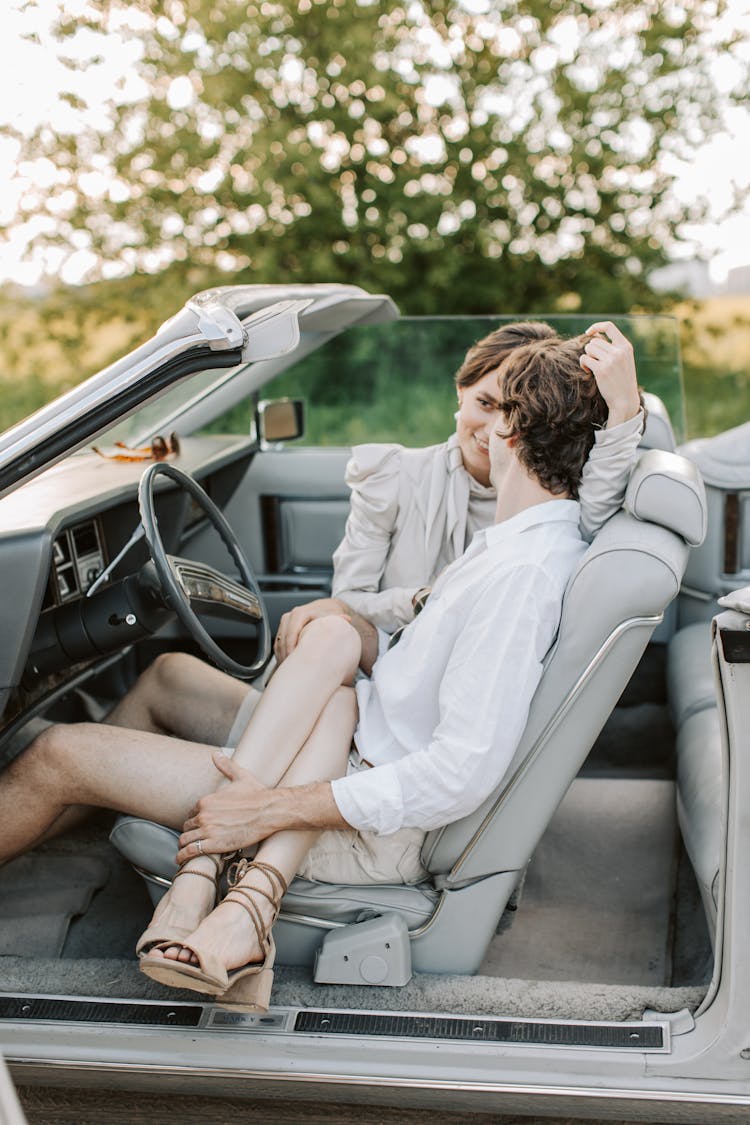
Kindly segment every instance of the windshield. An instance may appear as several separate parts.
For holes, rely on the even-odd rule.
[[[119,441],[128,445],[144,440],[163,429],[169,427],[169,423],[191,405],[202,400],[218,387],[229,381],[240,372],[246,370],[247,363],[237,367],[202,371],[184,380],[159,397],[120,421],[96,441],[98,445],[107,446]]]
[[[445,441],[457,403],[453,377],[470,346],[495,328],[519,320],[519,316],[489,317],[405,318],[381,324],[350,328],[289,368],[263,391],[271,397],[300,397],[307,402],[305,445],[351,445],[363,442],[399,442],[411,447]],[[677,442],[685,438],[685,416],[678,322],[669,316],[609,317],[633,343],[640,386],[663,400],[671,419]],[[601,317],[590,315],[537,316],[566,337],[579,335]],[[212,425],[210,429],[232,428],[229,414]]]
[[[373,325],[354,326],[324,343],[271,379],[261,393],[268,398],[292,397],[306,400],[306,432],[301,444],[348,446],[363,442],[399,442],[411,447],[445,441],[456,407],[453,377],[470,346],[498,326],[519,321],[519,317],[408,317]],[[229,369],[211,369],[191,376],[114,427],[97,442],[103,446],[119,440],[129,445],[175,428],[182,434],[190,431],[180,424],[180,414],[199,401],[205,405],[202,432],[249,434],[254,410],[249,392],[231,409],[212,417],[210,395],[238,378],[247,379],[248,364]],[[678,443],[685,438],[685,418],[678,322],[669,316],[627,316],[611,318],[633,343],[640,385],[661,398],[668,410]],[[538,316],[565,337],[580,334],[600,317],[592,315]]]

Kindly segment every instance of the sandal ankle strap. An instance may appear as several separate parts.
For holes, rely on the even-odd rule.
[[[248,872],[254,869],[262,872],[267,878],[272,890],[273,898],[259,889],[260,893],[278,906],[288,888],[286,880],[279,870],[271,865],[262,861],[241,858],[230,865],[227,872],[227,880],[230,890],[239,889],[237,885],[245,876]]]
[[[253,924],[260,949],[267,952],[271,932],[280,908],[281,900],[287,889],[287,884],[283,875],[273,866],[264,862],[241,859],[232,865],[229,874],[230,889],[225,897],[223,902],[233,902],[244,907]],[[237,885],[251,870],[259,870],[266,878],[271,888],[270,892],[258,886],[252,887]],[[256,895],[265,898],[273,908],[273,915],[267,924],[264,920],[256,900]]]
[[[174,876],[172,881],[185,874],[200,876],[207,879],[216,885],[223,871],[224,864],[219,857],[211,853],[207,853],[202,857],[192,857],[184,862],[178,869]],[[210,860],[213,864],[215,869],[213,874],[197,869],[191,868],[187,865],[194,862],[195,858],[205,858]]]

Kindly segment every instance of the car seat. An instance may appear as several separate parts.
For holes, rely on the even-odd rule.
[[[339,886],[299,879],[292,881],[274,930],[280,964],[316,965],[316,980],[379,984],[403,984],[412,971],[469,974],[477,971],[507,903],[545,829],[635,669],[656,626],[679,589],[690,547],[701,543],[706,531],[705,493],[698,468],[679,455],[658,449],[644,451],[631,475],[623,509],[606,523],[582,558],[567,587],[557,639],[546,658],[543,675],[532,702],[525,732],[501,785],[472,815],[426,835],[421,858],[431,878],[417,886]],[[148,881],[156,900],[173,877],[177,833],[134,817],[120,817],[113,830],[111,840]]]

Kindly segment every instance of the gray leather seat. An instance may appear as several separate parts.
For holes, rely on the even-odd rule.
[[[677,736],[677,813],[684,844],[695,874],[709,925],[710,934],[714,933],[718,900],[718,889],[723,833],[722,824],[723,762],[720,714],[716,706],[710,706],[689,716],[679,728]]]
[[[643,397],[647,412],[645,429],[640,444],[641,449],[660,449],[671,452],[676,452],[676,442],[674,432],[668,412],[662,399],[652,393],[644,392]]]
[[[669,704],[677,734],[677,812],[682,837],[698,883],[711,934],[714,933],[718,900],[718,884],[721,857],[723,762],[721,739],[721,721],[717,705],[716,685],[712,657],[712,631],[710,622],[699,622],[680,629],[670,641],[667,663],[667,683]]]
[[[667,683],[668,699],[674,725],[677,730],[694,714],[716,704],[716,696],[713,669],[711,659],[711,627],[709,622],[699,622],[680,629],[670,641],[667,656]]]
[[[310,964],[326,935],[373,916],[393,914],[406,918],[414,970],[468,974],[477,971],[508,900],[549,821],[627,683],[666,607],[678,592],[690,546],[698,544],[706,533],[705,500],[701,476],[693,465],[675,454],[651,449],[643,454],[631,477],[623,510],[607,523],[583,557],[566,591],[557,642],[546,658],[544,674],[532,702],[527,727],[511,765],[499,788],[469,817],[427,835],[421,857],[432,879],[419,887],[387,886],[345,887],[295,880],[287,894],[275,930],[280,963]],[[148,835],[169,830],[138,826],[132,818],[123,818],[113,831],[113,840],[142,872],[153,872],[163,883],[174,870],[174,833],[157,863]]]

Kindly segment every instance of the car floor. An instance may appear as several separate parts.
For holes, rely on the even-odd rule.
[[[673,735],[666,705],[658,699],[659,669],[645,668],[645,695],[637,677],[615,711],[581,773],[562,802],[529,865],[516,909],[506,911],[477,977],[417,974],[408,985],[398,989],[316,985],[308,969],[278,966],[272,1000],[276,1005],[316,1006],[583,1019],[624,1019],[637,1017],[645,1008],[666,1011],[697,1007],[706,992],[712,967],[710,943],[695,881],[681,848],[674,810]],[[63,995],[195,1000],[195,994],[164,989],[138,972],[133,948],[152,911],[145,884],[107,840],[109,820],[101,814],[96,822],[38,848],[30,860],[37,865],[32,885],[56,863],[58,891],[68,883],[82,912],[64,925],[67,932],[54,950],[29,940],[35,926],[51,930],[42,884],[35,902],[16,912],[20,919],[18,948],[0,937],[0,991]],[[13,865],[0,872],[0,895],[3,881]],[[86,872],[92,885],[86,896]],[[103,860],[109,877],[100,875]]]

